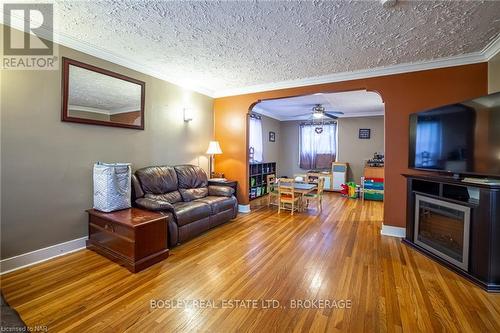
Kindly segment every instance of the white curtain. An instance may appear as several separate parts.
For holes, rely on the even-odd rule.
[[[415,166],[420,167],[437,167],[441,157],[442,145],[442,127],[440,122],[431,120],[429,121],[423,121],[418,123],[416,134],[416,149]]]
[[[336,157],[336,135],[337,127],[336,123],[329,123],[325,124],[300,124],[300,168],[305,169],[327,169],[331,168],[331,163],[335,161]]]
[[[263,162],[263,141],[262,122],[260,118],[250,116],[249,135],[249,148],[252,149],[253,147],[253,158],[252,162]]]

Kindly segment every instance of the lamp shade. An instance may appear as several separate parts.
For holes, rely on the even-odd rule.
[[[221,149],[218,141],[210,141],[209,144],[208,148],[206,152],[206,154],[213,154],[211,155],[218,154],[222,154],[222,150]]]

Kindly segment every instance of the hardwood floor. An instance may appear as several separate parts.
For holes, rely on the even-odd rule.
[[[382,203],[367,201],[363,206],[360,201],[341,198],[336,194],[327,194],[321,215],[315,210],[290,216],[289,212],[276,213],[276,208],[255,207],[251,214],[240,214],[237,219],[172,250],[167,260],[137,274],[133,274],[91,251],[84,250],[1,277],[1,287],[7,299],[19,312],[29,326],[44,325],[52,332],[149,332],[198,331],[218,332],[247,331],[358,332],[387,331],[424,332],[439,331],[500,332],[500,295],[486,292],[393,238],[380,235]],[[213,301],[216,308],[190,306],[171,309],[150,307],[150,300]],[[335,299],[337,307],[308,309],[291,308],[294,300],[329,300],[332,307]],[[258,300],[257,309],[236,307],[236,300]],[[264,308],[265,300],[274,300],[281,306],[275,309]],[[339,307],[350,303],[350,308]]]

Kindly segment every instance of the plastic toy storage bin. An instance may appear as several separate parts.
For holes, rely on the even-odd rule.
[[[377,182],[365,181],[364,186],[365,189],[372,190],[383,190],[384,188],[384,184],[382,183]]]
[[[380,178],[365,178],[364,181],[363,185],[364,199],[366,200],[383,201],[384,199],[384,179]]]
[[[364,193],[364,199],[366,200],[383,201],[384,197],[383,193],[379,192],[379,190],[370,190],[365,188]]]

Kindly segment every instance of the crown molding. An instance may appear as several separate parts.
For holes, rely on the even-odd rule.
[[[384,116],[384,112],[382,111],[379,111],[375,112],[362,112],[354,114],[340,116],[336,119],[338,120],[354,118],[367,117],[371,117]],[[276,120],[281,121],[302,121],[309,120],[312,118],[307,116],[301,117],[280,117],[272,116],[270,112],[265,111],[265,113],[260,111],[256,111],[256,113],[267,116]],[[331,120],[332,119],[328,119],[324,118],[327,120]]]
[[[140,106],[134,107],[124,108],[117,110],[112,110],[112,111],[100,109],[92,107],[89,107],[77,105],[68,104],[68,109],[76,111],[80,111],[94,113],[101,114],[109,116],[126,113],[136,112],[140,112]]]
[[[251,111],[270,118],[280,121],[284,120],[283,119],[275,114],[274,114],[259,107],[258,108],[258,104],[256,105],[255,105]],[[301,120],[299,119],[298,119],[296,120]]]
[[[367,117],[371,117],[384,116],[384,112],[382,111],[378,111],[376,112],[362,112],[354,114],[345,115],[339,116],[334,120],[341,121],[344,119]],[[290,117],[285,117],[279,118],[279,119],[275,117],[274,119],[281,121],[302,121],[311,120],[311,117],[296,117],[298,118]],[[323,119],[327,120],[331,120],[333,119],[325,118]],[[260,113],[262,112],[258,112],[256,113]]]
[[[281,117],[271,112],[261,108],[256,105],[251,111],[268,117],[280,121],[302,121],[310,119],[310,116],[296,117]],[[384,116],[384,111],[366,111],[364,112],[355,112],[343,115],[338,117],[338,119],[354,118],[361,117]]]
[[[393,65],[355,71],[338,73],[301,79],[284,81],[266,84],[255,85],[237,88],[214,91],[202,86],[187,83],[160,73],[153,69],[121,56],[72,37],[53,29],[53,41],[59,44],[96,57],[128,68],[174,84],[187,89],[195,91],[210,97],[217,98],[290,88],[361,79],[443,68],[487,62],[500,51],[500,33],[482,50],[467,54],[418,62]],[[24,19],[11,15],[11,27],[22,30]],[[51,40],[49,31],[47,29],[47,38]],[[4,24],[3,14],[0,23]]]
[[[499,33],[496,38],[489,43],[482,51],[482,52],[486,59],[486,62],[490,60],[500,52],[500,33]]]
[[[210,97],[214,97],[215,93],[211,90],[201,86],[187,83],[161,73],[156,70],[125,57],[119,55],[115,53],[107,51],[84,41],[76,39],[64,33],[59,32],[55,29],[51,30],[44,27],[42,22],[33,22],[40,26],[39,31],[41,32],[40,37],[50,40],[58,44],[87,54],[136,71],[176,85],[186,89],[194,91]],[[9,26],[20,31],[24,31],[24,18],[12,14]],[[0,24],[6,25],[3,15],[0,16]]]
[[[486,57],[480,52],[476,52],[469,54],[415,63],[400,64],[356,71],[339,73],[302,79],[285,81],[274,83],[249,86],[240,88],[217,91],[214,97],[217,98],[268,91],[291,88],[315,85],[329,83],[346,81],[398,74],[434,69],[464,65],[479,63],[488,61]]]
[[[163,74],[153,69],[126,58],[92,45],[86,42],[80,41],[62,33],[54,32],[54,42],[59,44],[110,62],[136,71],[176,85],[186,89],[194,91],[213,98],[215,95],[214,91],[205,88],[197,85],[188,84]]]
[[[487,46],[480,51],[451,57],[446,57],[432,60],[410,63],[393,65],[355,71],[339,73],[302,79],[284,81],[280,82],[243,87],[239,88],[216,91],[214,98],[228,97],[231,96],[283,89],[330,83],[383,76],[413,72],[479,63],[488,61],[500,52],[500,34],[498,34]]]

